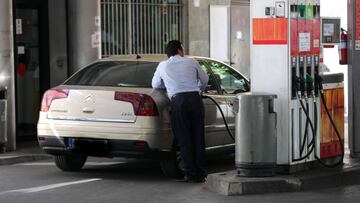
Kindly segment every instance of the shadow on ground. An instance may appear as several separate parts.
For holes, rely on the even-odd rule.
[[[96,158],[96,161],[102,161],[115,162],[119,162],[119,164],[105,165],[85,165],[81,171],[77,172],[66,172],[69,176],[75,175],[79,177],[86,178],[94,178],[113,179],[137,181],[165,181],[170,179],[163,175],[160,167],[159,162],[155,161],[147,160],[125,159],[108,159],[100,159]],[[234,155],[228,155],[224,156],[214,156],[207,160],[206,169],[208,173],[215,173],[234,169]],[[89,162],[93,162],[93,160],[89,158]]]

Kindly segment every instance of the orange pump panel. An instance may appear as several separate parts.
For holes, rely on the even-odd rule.
[[[255,18],[257,19],[253,19],[253,44],[256,45],[262,45],[283,44],[287,44],[288,42],[288,19],[286,18]]]
[[[321,104],[321,124],[320,133],[321,137],[320,150],[320,158],[328,158],[333,157],[340,156],[342,152],[341,150],[340,143],[336,135],[336,133],[327,115],[323,104]],[[330,113],[333,118],[336,125],[343,141],[344,141],[344,88],[336,88],[334,89],[330,89],[324,90],[325,99]]]

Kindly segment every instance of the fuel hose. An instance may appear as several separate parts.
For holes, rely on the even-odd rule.
[[[340,134],[332,117],[328,109],[325,98],[324,94],[321,90],[321,100],[323,104],[327,115],[331,123],[331,124],[335,131],[337,137],[339,141],[342,154],[341,155],[340,160],[333,164],[330,164],[326,163],[322,160],[315,154],[315,158],[319,161],[320,164],[328,168],[334,168],[342,164],[343,164],[344,156],[345,155],[344,144],[341,138]],[[317,118],[315,118],[316,120],[317,122]]]
[[[300,158],[294,159],[294,158],[291,160],[296,161],[300,161],[304,160],[309,157],[310,157],[315,148],[315,143],[318,127],[318,113],[317,104],[314,100],[314,124],[311,120],[309,113],[309,106],[307,102],[306,103],[306,107],[301,99],[300,101],[299,99],[301,107],[304,112],[306,116],[306,120],[304,140],[303,140],[300,151]],[[329,111],[323,91],[323,87],[322,83],[321,76],[317,76],[319,79],[319,83],[320,99],[323,105],[328,118],[329,118],[332,127],[334,128],[335,132],[340,144],[342,154],[339,160],[333,164],[329,164],[320,159],[314,152],[314,155],[315,159],[323,166],[329,168],[334,168],[342,164],[344,159],[344,156],[345,152],[343,142],[340,135],[339,131]],[[307,131],[308,125],[310,125],[311,131],[313,136],[311,141],[307,146],[308,152],[305,156],[301,157],[302,154],[306,144],[307,135]]]
[[[235,138],[231,131],[229,127],[225,116],[220,106],[216,101],[216,100],[211,97],[206,95],[202,95],[202,98],[205,99],[210,99],[216,106],[220,112],[224,123],[226,127],[226,129],[228,133],[228,134],[231,138],[231,139],[235,141]]]

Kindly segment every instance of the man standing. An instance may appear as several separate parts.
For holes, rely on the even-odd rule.
[[[171,101],[171,121],[173,133],[180,148],[180,153],[184,162],[185,170],[185,174],[184,181],[189,182],[204,182],[206,175],[203,168],[204,164],[205,149],[204,130],[204,109],[202,99],[200,93],[205,90],[208,82],[208,77],[202,69],[197,61],[191,58],[185,57],[185,52],[180,41],[174,40],[169,42],[166,49],[169,59],[160,63],[158,66],[153,78],[152,83],[153,88],[166,88],[168,96]]]

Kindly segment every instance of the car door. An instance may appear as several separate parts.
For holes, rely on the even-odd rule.
[[[227,114],[226,118],[229,127],[233,135],[235,135],[235,114],[233,108],[235,98],[238,93],[242,93],[250,91],[250,85],[248,80],[237,71],[229,66],[223,63],[216,61],[208,60],[207,62],[211,70],[212,74],[216,77],[220,87],[221,95],[220,93],[221,100],[226,102],[226,106],[227,110]],[[226,130],[223,140],[223,144],[230,144],[235,142],[229,135]]]
[[[223,144],[224,137],[225,131],[225,126],[220,112],[216,106],[211,100],[207,99],[203,99],[204,106],[205,112],[205,137],[206,147],[212,147],[217,146]],[[222,109],[225,114],[227,114],[227,101],[221,96],[220,91],[220,87],[218,86],[218,82],[216,82],[216,78],[214,76],[211,72],[207,64],[204,60],[197,59],[202,69],[206,72],[209,77],[209,81],[207,86],[203,94],[209,96],[213,98],[218,102]]]

